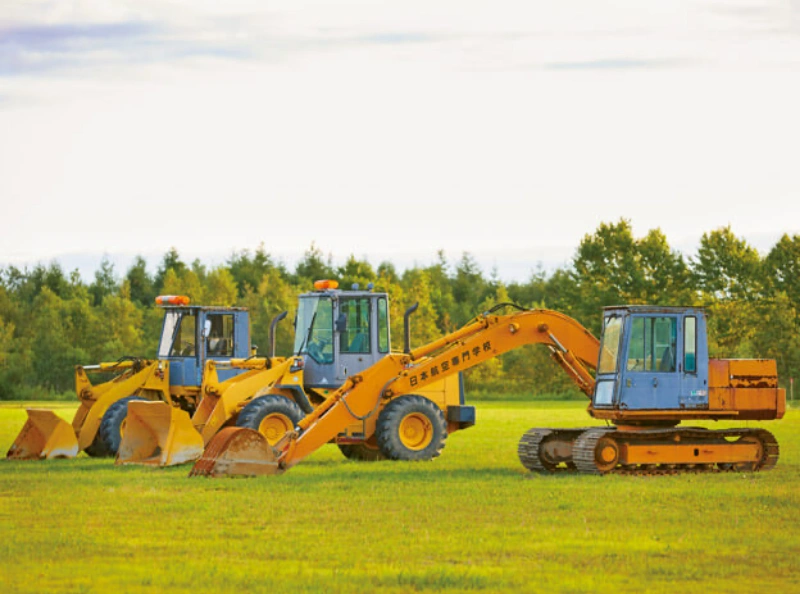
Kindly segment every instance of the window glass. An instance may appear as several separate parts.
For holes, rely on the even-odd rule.
[[[601,341],[600,352],[600,359],[597,373],[612,373],[616,372],[622,326],[622,318],[615,316],[610,316],[605,319],[605,325]]]
[[[380,354],[389,352],[390,342],[387,301],[385,298],[378,298],[378,345]]]
[[[684,370],[688,373],[696,373],[696,318],[692,316],[690,317],[686,317],[684,321]]]
[[[177,329],[174,335],[170,356],[185,357],[194,357],[196,354],[196,316],[192,313],[181,313],[180,320]]]
[[[604,406],[612,405],[613,401],[613,396],[615,381],[601,381],[596,384],[594,400],[594,405],[606,405]]]
[[[675,372],[675,367],[677,328],[677,319],[673,317],[637,317],[632,321],[627,364],[627,370],[635,371]]]
[[[206,338],[207,355],[213,357],[233,357],[234,327],[233,314],[210,314],[205,317],[211,324],[209,335]]]
[[[347,317],[347,329],[339,335],[341,353],[370,353],[370,297],[340,299],[340,313]]]
[[[295,340],[295,354],[307,354],[318,363],[327,364],[333,363],[333,326],[332,303],[329,297],[307,297],[300,300],[297,317]]]
[[[632,371],[645,371],[645,318],[634,318],[631,323],[631,331],[628,351],[627,370]]]
[[[158,355],[160,357],[167,357],[171,354],[174,336],[180,320],[180,313],[176,311],[166,311],[165,313],[162,334],[159,346]]]

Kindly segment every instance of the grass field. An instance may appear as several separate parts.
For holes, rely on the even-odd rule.
[[[111,461],[90,459],[0,463],[0,582],[5,592],[423,592],[753,592],[800,592],[800,413],[791,409],[782,421],[763,424],[777,436],[783,453],[776,469],[770,472],[648,477],[538,476],[523,470],[516,457],[517,440],[531,426],[581,426],[589,422],[582,402],[478,404],[478,426],[450,436],[442,457],[431,463],[358,463],[345,460],[334,446],[328,446],[283,476],[257,479],[188,479],[188,467],[161,469],[115,467]],[[0,449],[5,452],[26,418],[22,403],[0,403]],[[61,415],[70,419],[75,406],[53,404]]]

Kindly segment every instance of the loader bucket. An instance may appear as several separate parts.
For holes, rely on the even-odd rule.
[[[26,409],[28,416],[27,421],[7,453],[7,459],[29,460],[34,459],[75,458],[79,451],[78,440],[71,425],[59,417],[50,409]]]
[[[276,451],[258,431],[247,428],[229,427],[219,432],[208,444],[202,456],[195,464],[189,476],[207,476],[211,477],[226,476],[249,476],[272,475],[282,472],[278,464],[278,456]]]
[[[164,402],[131,401],[128,406],[128,411],[116,460],[116,464],[136,464],[156,466],[168,466],[181,464],[197,460],[203,452],[203,439],[193,426],[187,413]]]

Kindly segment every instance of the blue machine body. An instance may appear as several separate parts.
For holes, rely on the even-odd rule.
[[[228,361],[233,358],[248,358],[251,353],[248,311],[242,308],[193,306],[182,306],[178,307],[166,307],[157,358],[170,362],[170,386],[201,386],[204,366],[207,360]],[[219,380],[224,380],[245,371],[233,369],[218,369]]]
[[[599,361],[596,376],[596,386],[592,401],[595,408],[629,410],[708,409],[708,353],[705,315],[702,309],[689,307],[618,306],[605,308]]]

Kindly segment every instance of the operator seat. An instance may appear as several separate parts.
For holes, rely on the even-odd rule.
[[[349,352],[354,353],[364,352],[368,352],[369,348],[369,343],[368,336],[364,333],[359,332],[351,342],[349,346]]]

